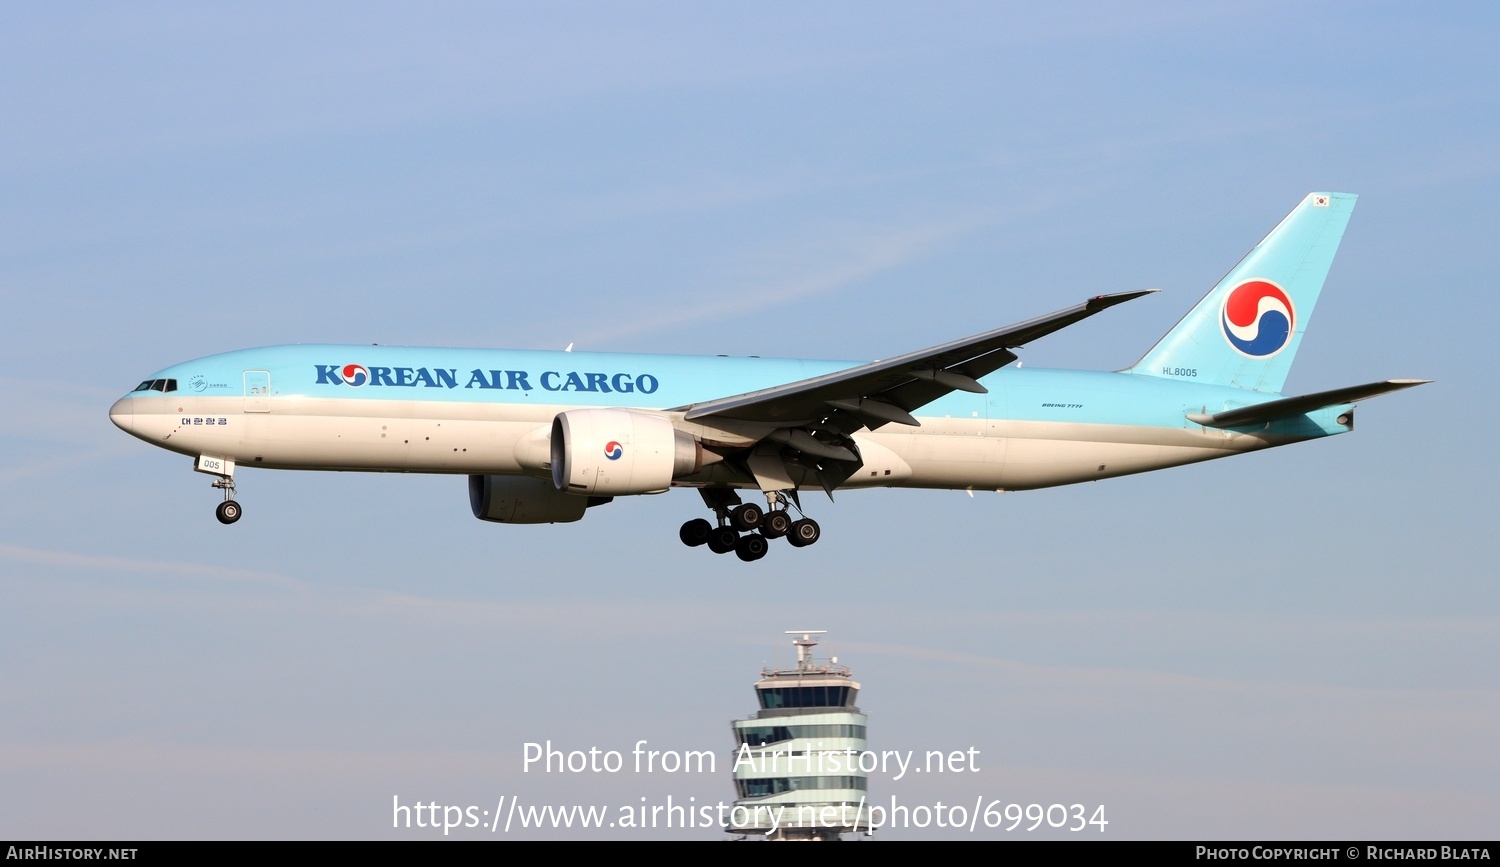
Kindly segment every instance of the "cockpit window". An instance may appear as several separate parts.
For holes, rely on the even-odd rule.
[[[138,385],[134,391],[156,391],[166,393],[171,393],[176,391],[178,386],[178,381],[174,378],[168,379],[157,379],[144,381]]]

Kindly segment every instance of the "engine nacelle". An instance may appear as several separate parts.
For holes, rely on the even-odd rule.
[[[577,496],[559,492],[548,481],[527,477],[484,475],[469,475],[469,492],[472,512],[477,519],[496,522],[522,524],[573,522],[580,520],[587,508],[609,502],[609,497]]]
[[[663,417],[625,410],[609,409],[583,409],[561,412],[554,418],[550,440],[552,477],[556,490],[576,495],[622,495],[656,493],[669,489],[673,479],[698,472],[702,466],[702,447],[693,437],[674,428],[670,420]]]

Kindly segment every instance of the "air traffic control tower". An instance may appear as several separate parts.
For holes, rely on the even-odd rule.
[[[860,770],[860,758],[866,751],[866,717],[855,704],[860,684],[854,681],[848,668],[838,666],[837,657],[820,661],[811,655],[822,630],[795,630],[796,666],[790,669],[763,669],[755,688],[760,710],[752,717],[732,722],[736,745],[732,767],[737,798],[725,831],[736,834],[765,835],[768,840],[838,840],[844,833],[869,832],[867,772]]]

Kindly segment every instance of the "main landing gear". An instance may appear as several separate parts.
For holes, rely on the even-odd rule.
[[[805,516],[794,520],[788,512],[789,505],[801,511],[795,501],[782,492],[766,492],[770,510],[763,509],[754,503],[741,503],[737,494],[729,488],[703,488],[699,491],[718,519],[717,527],[705,519],[693,519],[683,524],[679,532],[679,539],[689,547],[706,546],[716,554],[725,554],[732,551],[743,561],[750,562],[763,558],[769,549],[769,540],[784,537],[795,547],[804,547],[815,543],[821,536],[820,526],[814,520]]]

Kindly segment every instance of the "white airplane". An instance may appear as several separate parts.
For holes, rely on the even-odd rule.
[[[225,492],[216,516],[227,525],[242,516],[233,480],[239,467],[467,474],[473,515],[501,523],[570,522],[617,496],[661,493],[675,486],[696,487],[717,520],[691,519],[679,530],[682,542],[756,561],[779,536],[798,548],[818,541],[819,525],[802,512],[798,490],[880,487],[1021,490],[1083,482],[1186,464],[1350,431],[1355,401],[1426,382],[1391,379],[1290,398],[1280,393],[1356,199],[1352,194],[1310,194],[1134,366],[1116,373],[1010,367],[1020,346],[1148,291],[1097,296],[1067,309],[949,343],[873,362],[374,346],[292,345],[230,352],[173,365],[150,376],[110,408],[112,422],[143,441],[186,455]],[[740,499],[739,491],[760,491],[768,507]]]

